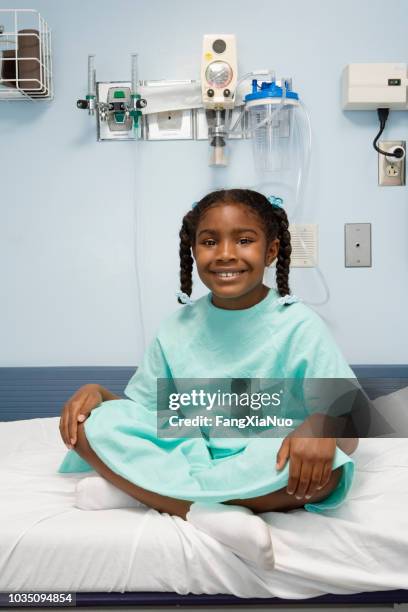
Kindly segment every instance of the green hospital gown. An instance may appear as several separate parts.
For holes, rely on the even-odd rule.
[[[188,306],[179,309],[162,324],[156,337],[147,349],[141,365],[126,386],[125,394],[128,399],[106,401],[92,411],[84,424],[86,437],[93,450],[111,470],[139,486],[166,496],[193,501],[219,502],[260,496],[284,487],[288,484],[289,460],[280,472],[275,469],[276,459],[283,437],[258,437],[224,438],[210,436],[170,438],[159,438],[157,434],[157,379],[242,378],[276,379],[281,378],[339,378],[350,379],[355,377],[322,321],[314,312],[301,302],[282,304],[276,291],[272,288],[263,300],[251,308],[240,310],[227,310],[213,306],[210,293]],[[340,449],[336,448],[332,469],[343,466],[342,476],[336,489],[322,502],[305,504],[305,510],[319,512],[339,506],[345,498],[353,481],[354,461]],[[58,470],[59,473],[84,472],[94,469],[73,450],[69,450]]]

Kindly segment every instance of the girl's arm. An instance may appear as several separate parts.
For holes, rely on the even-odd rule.
[[[65,404],[61,416],[59,428],[61,436],[66,446],[70,449],[76,444],[77,438],[77,434],[78,422],[83,423],[90,413],[104,401],[117,400],[122,399],[107,389],[98,384],[88,384],[79,388],[71,398]]]
[[[355,451],[358,446],[359,442],[359,438],[337,438],[337,446],[347,454],[350,455]]]
[[[114,394],[107,389],[100,385],[97,385],[99,391],[102,397],[103,401],[108,401],[113,400],[122,399],[121,397]]]
[[[347,428],[349,414],[342,417],[334,417],[320,413],[315,413],[306,419],[305,423],[309,422],[309,423],[313,424],[312,429],[314,433],[321,436],[331,436],[335,438],[337,446],[344,452],[350,456],[355,451],[358,446],[359,441],[359,437],[337,437],[336,430],[340,433],[345,431],[349,426]]]

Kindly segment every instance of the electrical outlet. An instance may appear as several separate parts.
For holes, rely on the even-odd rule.
[[[405,186],[406,162],[406,155],[401,159],[391,157],[378,153],[378,184],[381,186]],[[406,141],[380,141],[377,146],[383,151],[388,151],[392,152],[396,147],[401,148],[406,152]]]
[[[387,165],[385,170],[388,177],[392,177],[394,178],[400,175],[400,171],[399,167],[395,164],[390,164],[388,165]]]

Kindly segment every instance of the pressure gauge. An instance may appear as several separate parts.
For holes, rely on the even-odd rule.
[[[235,105],[235,92],[237,81],[237,66],[236,43],[235,36],[228,34],[213,34],[204,36],[203,45],[201,69],[200,73],[203,105],[207,109],[233,109]]]
[[[205,77],[208,84],[209,85],[215,88],[220,89],[224,88],[231,83],[233,76],[233,72],[231,66],[227,63],[223,61],[215,61],[208,65],[205,72]]]

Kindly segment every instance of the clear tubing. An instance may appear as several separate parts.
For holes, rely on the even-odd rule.
[[[255,167],[267,171],[273,166],[276,154],[276,147],[279,147],[279,137],[280,125],[278,119],[277,126],[272,124],[274,120],[288,104],[286,95],[287,93],[284,83],[282,89],[282,97],[273,99],[269,98],[248,102],[246,107],[248,111],[250,119],[250,134],[253,140],[253,152],[255,163]],[[259,123],[255,123],[258,119],[262,119]]]
[[[132,54],[131,57],[131,92],[132,96],[137,94],[138,82],[138,54]]]
[[[275,81],[275,72],[272,70],[263,69],[244,74],[241,78],[238,79],[235,89],[236,92],[238,92],[238,88],[241,83],[246,80],[253,77],[258,76],[264,76],[269,81]],[[233,133],[239,135],[239,134],[244,135],[244,131],[236,131],[237,126],[240,124],[243,115],[246,111],[246,106],[243,99],[242,102],[244,106],[240,114],[237,119],[232,128],[228,130],[228,134]]]
[[[275,72],[272,70],[264,69],[260,69],[262,70],[252,71],[254,72],[247,73],[240,78],[238,80],[235,89],[236,93],[238,90],[239,85],[244,81],[252,77],[258,76],[262,76],[267,77],[268,80],[275,81]],[[242,102],[244,102],[243,99]]]
[[[317,274],[321,281],[325,291],[325,296],[323,300],[315,302],[307,301],[306,303],[312,306],[320,306],[325,304],[329,301],[330,297],[330,291],[321,268],[317,265],[314,268]],[[304,241],[300,239],[303,248],[305,249]]]
[[[88,55],[88,95],[91,96],[96,96],[96,72],[94,67],[94,63],[95,55]]]
[[[275,115],[281,111],[284,106],[293,106],[290,104],[284,104],[285,98],[281,98],[281,100],[277,106],[275,106],[274,110],[275,111],[271,112],[272,104],[268,104],[268,116],[252,130],[248,130],[253,132],[266,125],[271,122]],[[245,134],[242,129],[240,133],[236,131],[236,127],[240,122],[243,114],[249,111],[246,105],[230,130],[228,130],[228,134]],[[258,106],[261,106],[262,102],[259,103]],[[245,133],[249,132],[247,129]]]
[[[309,174],[312,145],[312,135],[310,117],[306,107],[300,99],[299,104],[303,110],[307,126],[307,138],[306,143],[302,150],[303,158],[301,161],[297,181],[295,197],[295,203],[292,215],[291,214],[293,223],[300,207],[306,183],[307,178]],[[322,271],[315,261],[312,261],[316,272],[322,283],[325,293],[323,300],[315,302],[307,301],[306,304],[313,306],[320,306],[326,304],[330,298],[330,291]],[[305,253],[307,252],[307,248],[300,235],[298,238]],[[300,136],[300,126],[297,126],[298,132],[298,136]]]
[[[275,108],[272,113],[272,104],[267,104],[267,117],[254,128],[254,131],[266,126],[271,123],[275,116],[281,111],[284,106],[293,106],[289,104],[285,104],[285,98],[284,95],[279,103]],[[271,133],[269,130],[269,134]],[[261,104],[257,105],[260,106]]]
[[[307,132],[307,138],[305,146],[302,149],[302,157],[296,185],[295,200],[294,208],[292,214],[292,218],[295,219],[302,201],[301,196],[304,190],[307,177],[309,173],[311,155],[312,145],[312,135],[310,117],[306,107],[303,102],[299,99],[299,106],[301,107],[306,118]],[[298,131],[298,136],[300,141],[300,126],[296,123]]]
[[[286,95],[285,95],[281,99],[278,105],[275,106],[272,113],[272,104],[266,104],[267,108],[268,116],[252,130],[251,128],[249,131],[255,131],[271,123],[275,116],[281,111],[284,106],[292,106],[285,103]],[[239,134],[240,132],[235,131],[236,127],[240,121],[242,116],[244,112],[248,112],[248,108],[245,106],[242,112],[237,119],[234,125],[228,132],[229,133],[235,132],[233,133]],[[262,106],[262,101],[256,106]]]
[[[242,109],[242,110],[232,128],[228,130],[228,134],[233,134],[231,133],[240,134],[244,134],[244,131],[237,132],[236,129],[237,127],[241,122],[242,117],[246,111],[245,105]]]
[[[133,210],[133,259],[136,282],[136,297],[139,310],[140,334],[141,353],[140,358],[141,363],[146,347],[146,337],[143,295],[141,282],[142,280],[141,267],[140,263],[144,260],[144,255],[142,245],[144,234],[142,230],[142,215],[140,209],[142,205],[142,198],[139,191],[141,178],[140,173],[140,154],[141,143],[138,138],[134,144],[134,158],[133,162],[134,172],[134,187]]]
[[[289,223],[295,223],[297,215],[302,203],[306,182],[309,175],[312,146],[312,134],[310,116],[304,103],[299,98],[299,105],[302,109],[306,120],[306,130],[307,136],[304,145],[301,150],[301,158],[299,166],[299,171],[297,177],[293,211],[289,216]],[[313,302],[305,300],[305,303],[311,306],[320,306],[326,304],[330,298],[330,291],[322,271],[315,261],[313,261],[314,268],[317,274],[320,279],[324,289],[325,297],[320,301]],[[301,129],[299,124],[296,120],[295,124],[298,134],[299,141],[302,141],[301,136]],[[300,243],[305,253],[308,251],[305,243],[299,235]]]
[[[254,128],[254,131],[266,126],[270,123],[271,123],[275,116],[277,114],[282,110],[283,106],[285,106],[284,102],[285,98],[283,97],[282,97],[280,102],[279,103],[275,108],[274,106],[274,110],[272,113],[272,104],[266,104],[267,110],[267,117]],[[261,102],[256,106],[261,106],[263,102]]]
[[[302,201],[302,196],[307,178],[309,173],[312,144],[312,137],[310,117],[306,107],[303,102],[299,99],[299,105],[302,109],[306,118],[307,128],[307,141],[305,145],[302,149],[302,158],[298,175],[296,187],[294,208],[291,217],[292,223],[294,222]],[[316,302],[305,302],[310,305],[315,306],[326,304],[330,298],[330,291],[323,274],[316,262],[312,262],[315,264],[315,269],[321,281],[325,291],[325,297],[322,301]],[[280,103],[268,117],[255,128],[263,127],[272,121],[273,117],[285,106],[286,92],[285,79],[281,78],[283,95]],[[237,81],[236,91],[240,83],[253,76],[268,76],[275,81],[275,75],[273,71],[257,71],[246,74]],[[241,121],[242,116],[247,110],[246,105],[237,119],[234,125],[227,133],[243,134],[243,131],[235,131]],[[299,238],[302,247],[306,253],[306,246],[303,240]],[[299,133],[301,127],[297,126]]]

